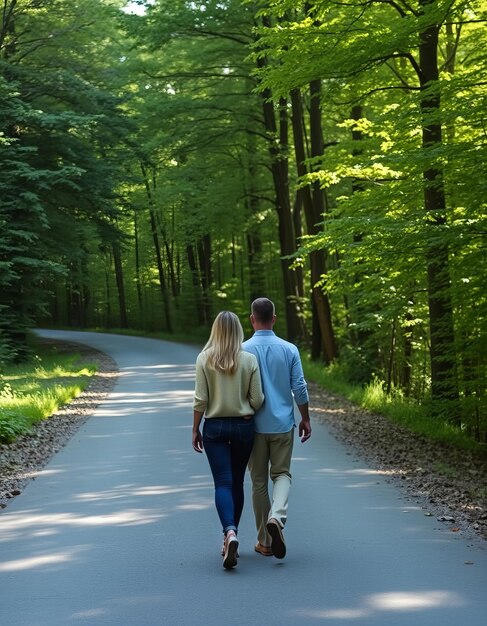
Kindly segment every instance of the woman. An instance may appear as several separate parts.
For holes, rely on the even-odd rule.
[[[254,433],[253,414],[264,402],[259,369],[256,356],[241,350],[243,330],[238,318],[233,312],[221,311],[215,319],[208,342],[196,360],[196,380],[193,409],[194,413],[192,440],[193,449],[200,453],[205,449],[215,484],[215,503],[224,532],[223,567],[229,570],[237,564],[238,541],[237,534],[244,501],[244,475],[253,445]],[[199,428],[203,414],[205,418],[202,436]]]

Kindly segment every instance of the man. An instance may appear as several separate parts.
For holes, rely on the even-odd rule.
[[[296,346],[276,336],[273,329],[276,319],[274,303],[266,298],[258,298],[252,303],[250,320],[255,332],[252,338],[243,343],[243,349],[254,354],[259,362],[265,401],[254,417],[255,431],[254,445],[249,464],[252,483],[252,492],[258,539],[255,550],[265,556],[273,555],[278,559],[284,558],[286,551],[283,529],[286,523],[291,477],[290,469],[295,427],[294,414],[294,400],[300,412],[299,435],[303,443],[311,437],[311,428],[308,407],[309,399],[299,352]],[[273,484],[271,499],[268,489],[269,474]]]

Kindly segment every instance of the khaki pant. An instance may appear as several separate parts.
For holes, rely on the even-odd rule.
[[[275,518],[283,528],[287,519],[288,500],[291,483],[290,467],[294,440],[294,428],[287,433],[266,434],[260,433],[255,433],[254,444],[249,463],[250,474],[252,481],[252,489],[253,505],[259,542],[265,546],[271,546],[271,539],[265,526],[270,518]],[[269,495],[269,475],[273,483],[272,500]]]

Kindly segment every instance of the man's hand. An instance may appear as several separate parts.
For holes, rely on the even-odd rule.
[[[310,420],[308,419],[302,419],[300,423],[299,424],[299,435],[303,443],[308,440],[311,436],[311,427]]]
[[[195,431],[193,429],[192,434],[192,446],[195,451],[201,453],[203,452],[203,443],[202,436],[199,430],[199,429]]]

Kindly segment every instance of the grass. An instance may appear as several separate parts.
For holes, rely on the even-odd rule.
[[[406,397],[397,390],[390,393],[386,393],[383,382],[377,379],[364,386],[351,384],[342,377],[338,368],[334,366],[326,367],[319,363],[313,361],[306,355],[302,355],[303,365],[306,378],[315,382],[327,390],[342,396],[369,411],[384,416],[418,434],[432,440],[442,442],[485,455],[486,451],[486,446],[476,442],[463,431],[444,420],[433,417],[429,413],[427,404],[421,404]]]
[[[0,442],[11,442],[19,435],[29,431],[35,422],[49,417],[63,405],[79,395],[87,387],[90,377],[96,372],[96,366],[92,364],[82,363],[78,354],[59,353],[52,347],[38,347],[35,355],[29,362],[4,368],[0,377]]]

